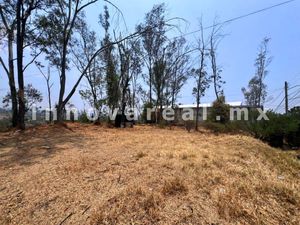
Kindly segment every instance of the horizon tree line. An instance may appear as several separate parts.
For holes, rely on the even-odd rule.
[[[137,25],[133,33],[126,35],[113,27],[109,9],[106,4],[98,19],[100,37],[88,26],[85,15],[88,8],[101,1],[97,0],[85,1],[75,0],[71,1],[63,0],[3,0],[0,4],[0,43],[8,53],[6,62],[0,56],[0,62],[8,78],[9,84],[9,92],[3,101],[6,105],[11,105],[12,115],[12,126],[21,129],[25,129],[25,114],[28,109],[28,102],[38,103],[42,101],[42,94],[31,85],[26,82],[24,76],[29,66],[36,66],[46,81],[49,109],[57,109],[57,122],[62,122],[65,108],[74,94],[78,91],[83,100],[96,109],[101,114],[103,107],[107,106],[111,109],[119,109],[123,119],[127,107],[135,107],[142,108],[143,104],[162,110],[165,106],[175,108],[180,92],[189,79],[193,79],[195,86],[192,91],[196,101],[198,112],[201,99],[211,85],[214,90],[216,100],[223,99],[224,94],[223,87],[222,70],[217,60],[218,46],[223,37],[222,26],[215,22],[213,27],[206,35],[201,19],[199,25],[201,31],[195,44],[189,42],[183,37],[172,38],[168,36],[169,31],[181,30],[176,22],[181,18],[168,18],[165,4],[154,5],[150,12],[146,14],[143,22]],[[270,39],[265,38],[261,46],[255,64],[256,70],[255,77],[249,81],[248,90],[242,89],[248,104],[262,105],[266,96],[266,86],[264,82],[271,59],[268,55],[268,50],[267,46]],[[52,86],[50,68],[47,74],[42,71],[45,67],[58,69],[59,79],[59,95],[55,106],[52,105],[51,92]],[[75,83],[69,92],[65,91],[72,66],[77,68],[78,75]],[[84,80],[87,84],[84,88],[79,89],[79,85]],[[30,56],[24,54],[24,49],[30,49]],[[198,58],[196,64],[191,63],[194,57]],[[159,122],[160,116],[155,121]],[[196,129],[199,127],[196,121]]]

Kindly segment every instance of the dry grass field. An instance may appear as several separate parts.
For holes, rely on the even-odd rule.
[[[89,125],[68,124],[69,128],[54,126],[44,126],[30,129],[22,133],[0,133],[0,224],[81,224],[211,224],[299,224],[300,213],[300,164],[293,152],[283,152],[274,149],[261,142],[250,137],[239,135],[216,135],[208,132],[190,133],[178,128],[162,129],[145,126],[137,126],[131,129],[114,129]]]

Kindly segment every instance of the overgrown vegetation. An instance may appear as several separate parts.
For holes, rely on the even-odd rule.
[[[209,115],[209,120],[213,122],[219,122],[224,124],[228,122],[229,121],[230,111],[230,106],[225,102],[225,98],[224,96],[220,96],[217,100],[214,101],[212,106],[211,111]]]
[[[269,120],[263,120],[257,121],[258,113],[254,112],[250,112],[248,121],[244,120],[238,121],[229,121],[225,119],[218,121],[214,120],[215,117],[212,116],[211,120],[204,123],[203,122],[203,126],[217,133],[244,133],[252,135],[257,138],[267,142],[272,146],[281,148],[285,145],[291,147],[300,147],[300,118],[298,110],[292,109],[288,115],[284,115],[275,113],[271,111],[267,112],[266,114]],[[219,103],[213,105],[212,111],[212,115],[215,115],[215,112],[220,112],[216,115],[222,115],[222,112],[226,112],[226,110],[230,110],[223,104]],[[229,115],[228,111],[225,115]]]

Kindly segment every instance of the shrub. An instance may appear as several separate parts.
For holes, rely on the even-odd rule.
[[[90,123],[90,121],[87,116],[87,113],[84,111],[80,113],[79,118],[79,122],[84,123]]]
[[[214,132],[215,133],[225,133],[229,132],[229,131],[226,126],[227,125],[219,123],[208,121],[204,123],[203,124],[203,125],[205,128],[210,130]]]
[[[299,114],[295,113],[290,113],[289,115],[285,115],[277,114],[272,111],[267,112],[268,120],[257,121],[258,113],[253,112],[249,114],[250,121],[233,121],[226,123],[219,123],[212,121],[207,121],[202,125],[206,128],[211,130],[216,133],[237,133],[244,132],[252,134],[256,138],[260,139],[267,142],[274,147],[282,147],[285,143],[292,147],[300,147],[300,118]]]
[[[11,127],[11,124],[10,119],[6,119],[5,117],[5,119],[1,119],[0,122],[0,132],[4,132],[8,131]]]
[[[170,121],[163,120],[159,121],[159,123],[157,125],[158,127],[162,129],[167,129],[165,128],[171,127],[172,123]]]
[[[188,132],[190,133],[193,128],[195,128],[195,121],[189,120],[187,121],[185,121],[184,124],[185,127]]]
[[[210,114],[209,119],[210,121],[215,122],[219,122],[224,124],[225,123],[229,121],[230,113],[230,107],[229,105],[225,103],[225,98],[224,96],[220,96],[219,99],[215,100],[213,103]],[[218,117],[221,119],[217,120],[217,118]]]
[[[298,128],[291,131],[286,135],[286,140],[290,146],[291,147],[300,147],[300,107],[296,107],[292,109],[291,110],[289,116],[294,123],[298,125]]]
[[[155,113],[152,113],[151,116],[151,120],[147,120],[147,108],[151,108],[151,109],[155,106],[152,103],[148,102],[144,104],[143,108],[142,119],[144,123],[149,123],[151,124],[156,122],[155,117]]]
[[[300,120],[294,116],[288,115],[282,115],[269,111],[267,114],[269,120],[258,121],[250,124],[250,130],[254,133],[256,137],[266,141],[273,147],[282,147],[285,139],[290,145],[289,141],[290,142],[297,142],[297,133],[299,129]]]
[[[184,182],[179,178],[177,177],[171,180],[167,181],[166,181],[163,187],[162,193],[165,195],[172,195],[183,194],[187,192],[188,190]]]
[[[249,127],[246,121],[234,121],[223,124],[223,123],[212,122],[210,121],[206,121],[203,125],[205,128],[210,130],[216,133],[248,133],[249,131]]]

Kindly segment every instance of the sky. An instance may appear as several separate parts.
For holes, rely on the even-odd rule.
[[[288,82],[291,87],[300,83],[300,30],[299,26],[300,16],[300,0],[296,0],[289,3],[224,25],[223,31],[225,35],[218,48],[217,62],[223,68],[222,77],[226,82],[224,86],[225,95],[228,102],[235,101],[244,101],[241,88],[246,86],[255,73],[254,61],[257,54],[259,45],[265,36],[271,38],[269,46],[270,56],[274,57],[268,69],[269,73],[265,81],[268,87],[268,95],[265,107],[276,109],[281,113],[284,108],[284,104],[279,105],[284,96],[283,92],[284,82]],[[110,0],[123,12],[123,17],[114,16],[114,26],[121,27],[124,34],[134,32],[135,25],[143,21],[145,14],[150,11],[154,4],[166,3],[169,18],[179,17],[184,18],[186,22],[181,21],[181,33],[188,33],[199,29],[198,22],[202,15],[204,27],[212,25],[216,16],[220,22],[247,14],[282,2],[285,0],[228,0],[224,1],[216,0],[171,0],[167,1],[145,0],[130,0],[124,1]],[[85,10],[89,26],[102,37],[103,33],[98,23],[98,16],[103,10],[103,0]],[[31,83],[43,93],[45,101],[47,96],[45,80],[34,67],[30,67],[25,73],[25,83]],[[177,103],[190,104],[196,102],[191,92],[195,82],[191,79],[183,88]],[[0,100],[8,90],[7,79],[0,67]],[[52,78],[54,83],[53,94],[53,103],[58,98],[58,74],[52,67]],[[71,70],[68,76],[67,92],[71,87],[78,75],[77,70]],[[215,98],[211,87],[202,99],[202,103],[212,102]],[[71,102],[81,109],[84,104],[77,91]],[[189,44],[193,45],[199,33],[185,36]],[[291,102],[291,106],[300,105],[300,99]],[[115,7],[109,6],[112,16],[116,11]],[[5,57],[6,52],[1,49],[0,55]],[[177,36],[181,34],[172,32],[170,36]],[[83,81],[79,88],[84,88],[85,82]],[[297,89],[292,89],[290,94],[293,95]],[[199,66],[195,59],[195,67]],[[30,60],[27,54],[26,60]],[[46,100],[42,105],[46,106]]]

